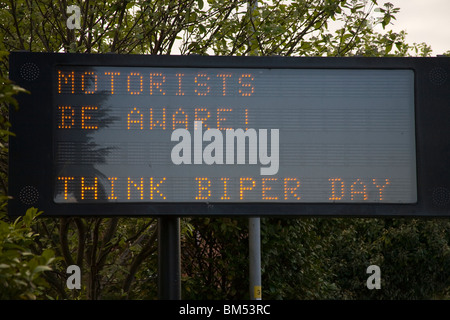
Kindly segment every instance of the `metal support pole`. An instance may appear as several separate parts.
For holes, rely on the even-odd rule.
[[[163,217],[158,219],[158,295],[160,300],[181,300],[181,268],[180,233],[180,219],[177,217]]]
[[[250,294],[250,300],[262,300],[261,272],[261,255],[260,232],[260,217],[249,218],[249,272]],[[254,11],[258,6],[258,0],[249,0],[248,5],[248,10],[252,17]],[[250,42],[250,46],[255,39],[251,35]],[[253,53],[258,56],[258,49]],[[252,30],[255,32],[257,30]]]
[[[250,300],[262,300],[261,274],[261,254],[260,231],[260,218],[249,218],[249,271],[250,293]]]

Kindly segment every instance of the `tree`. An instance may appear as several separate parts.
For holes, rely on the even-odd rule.
[[[337,298],[346,299],[397,299],[401,300],[410,299],[439,299],[448,298],[450,285],[448,268],[450,261],[449,239],[448,234],[450,224],[446,220],[436,219],[379,218],[375,219],[334,219],[328,222],[333,224],[333,234],[328,234],[329,242],[333,243],[332,250],[327,256],[331,258],[329,267],[334,275],[333,283],[340,289]],[[368,277],[366,270],[369,265],[378,265],[381,270],[381,290],[368,290],[365,284]]]
[[[0,50],[10,51],[19,50],[58,52],[141,54],[174,54],[178,50],[180,54],[318,56],[378,56],[420,54],[430,54],[427,46],[411,46],[405,43],[405,33],[375,32],[375,25],[387,28],[399,10],[388,3],[381,6],[377,0],[336,0],[258,1],[258,7],[248,11],[249,0],[176,0],[124,0],[90,1],[11,0],[0,3],[0,35],[4,40],[0,45]],[[153,218],[72,218],[40,218],[33,227],[39,235],[38,248],[41,252],[50,246],[56,248],[56,255],[63,257],[56,272],[44,274],[59,298],[85,298],[89,299],[112,298],[151,298],[156,296],[156,224]],[[281,219],[271,218],[263,220],[264,296],[274,298],[360,297],[360,293],[353,283],[356,271],[369,260],[353,259],[366,251],[377,257],[387,255],[386,251],[379,252],[370,243],[384,236],[385,229],[378,227],[379,220],[299,219]],[[247,264],[247,232],[245,219],[185,218],[183,222],[183,292],[187,298],[237,298],[247,297],[244,271]],[[83,290],[69,292],[62,284],[68,275],[64,271],[72,263],[82,267]],[[68,18],[67,7],[73,4],[79,6],[81,14],[81,29],[70,29],[65,25]],[[434,233],[427,233],[425,239],[445,243],[441,232],[434,238]],[[367,233],[356,233],[355,238],[348,235],[365,224]],[[388,229],[393,238],[400,234],[398,225]],[[2,74],[6,74],[8,65],[6,60],[0,67]],[[427,293],[443,292],[444,288],[433,288]],[[403,232],[401,244],[411,240]],[[379,18],[372,18],[377,9]],[[436,226],[436,221],[431,221],[429,226]],[[332,246],[340,249],[332,252]]]
[[[52,272],[52,267],[56,261],[54,251],[48,248],[39,253],[35,253],[35,244],[36,240],[39,235],[33,232],[32,227],[36,222],[36,218],[43,212],[39,212],[34,208],[30,208],[23,217],[17,218],[14,222],[10,223],[4,219],[4,211],[0,215],[0,285],[2,289],[0,295],[0,300],[13,299],[28,299],[33,300],[46,298],[46,292],[50,288],[50,284],[45,279],[44,272]]]

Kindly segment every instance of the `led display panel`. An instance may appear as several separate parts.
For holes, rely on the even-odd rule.
[[[380,70],[260,69],[97,67],[62,67],[56,67],[53,97],[55,166],[54,201],[58,203],[73,202],[300,202],[416,203],[414,99],[414,73],[410,70]]]
[[[11,110],[12,131],[17,135],[10,140],[10,213],[15,216],[31,205],[39,207],[48,215],[287,215],[357,215],[361,216],[406,215],[445,216],[450,204],[450,173],[445,163],[450,159],[449,127],[445,120],[449,115],[446,105],[449,100],[448,76],[449,58],[316,58],[165,56],[78,54],[38,54],[20,52],[11,54],[10,78],[31,93],[18,96],[19,110]]]

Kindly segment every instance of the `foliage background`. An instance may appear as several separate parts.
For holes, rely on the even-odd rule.
[[[0,67],[1,206],[0,223],[0,297],[4,299],[157,299],[157,224],[155,218],[37,218],[38,211],[31,208],[21,220],[13,221],[7,217],[7,159],[9,131],[8,105],[15,106],[13,95],[26,93],[7,80],[8,68],[7,52],[18,50],[38,52],[78,52],[82,53],[157,54],[324,56],[429,56],[432,51],[425,43],[409,45],[405,41],[406,31],[396,33],[388,29],[399,10],[389,3],[380,3],[376,0],[332,0],[258,1],[258,7],[249,1],[201,0],[121,0],[90,1],[10,0],[0,2],[0,49],[2,56]],[[262,218],[263,299],[448,299],[450,295],[450,222],[446,219],[378,218]],[[182,218],[182,295],[184,299],[248,299],[248,220],[243,218]],[[67,265],[76,264],[82,268],[82,290],[68,290],[65,285]],[[372,264],[380,265],[382,273],[382,290],[366,289],[366,268]],[[81,7],[81,30],[71,30],[66,27],[66,7],[73,4]],[[376,24],[383,27],[383,33],[374,32]]]

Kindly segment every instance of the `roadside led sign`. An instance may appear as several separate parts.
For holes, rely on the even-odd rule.
[[[11,59],[11,78],[32,93],[19,96],[20,109],[16,112],[11,109],[13,129],[18,138],[11,138],[12,156],[12,186],[16,195],[11,203],[18,208],[34,201],[48,215],[196,215],[200,214],[249,215],[443,215],[447,184],[427,182],[425,169],[440,169],[422,158],[433,134],[440,133],[443,139],[433,140],[435,155],[448,153],[448,125],[441,122],[449,113],[432,112],[433,100],[448,101],[449,85],[445,77],[450,59],[324,58],[166,57],[106,55],[13,53]],[[428,197],[433,209],[426,211],[427,196],[420,183],[429,183]],[[34,150],[29,158],[23,150],[27,146]],[[431,76],[441,69],[441,76]],[[449,175],[447,169],[439,176]],[[444,67],[435,68],[439,61]]]

